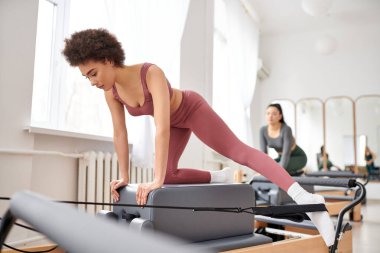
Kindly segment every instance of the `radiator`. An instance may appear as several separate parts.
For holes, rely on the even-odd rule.
[[[78,181],[78,201],[83,202],[99,202],[110,203],[112,200],[110,189],[110,182],[115,179],[119,179],[119,171],[116,153],[107,153],[91,151],[84,153],[83,158],[79,158]],[[130,183],[139,183],[148,182],[153,180],[153,168],[142,168],[133,166],[133,162],[130,162],[129,171],[130,179]],[[99,205],[78,205],[78,208],[84,210],[89,213],[94,214],[100,210],[111,210],[112,208],[106,205],[103,206]]]

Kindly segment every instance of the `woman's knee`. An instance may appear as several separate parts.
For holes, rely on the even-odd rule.
[[[164,184],[176,184],[178,180],[177,179],[176,175],[175,175],[171,173],[166,173],[165,177]]]

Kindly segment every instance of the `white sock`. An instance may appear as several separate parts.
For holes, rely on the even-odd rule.
[[[234,169],[230,168],[231,167],[226,167],[221,170],[215,171],[210,171],[211,179],[210,183],[233,183],[234,181]]]
[[[306,213],[317,228],[319,232],[323,238],[327,246],[333,245],[335,237],[335,232],[334,225],[328,213],[326,211],[322,212],[310,212]],[[303,189],[298,183],[293,183],[289,188],[287,193],[298,205],[305,204],[323,204],[326,202],[322,196],[316,194],[312,194]]]

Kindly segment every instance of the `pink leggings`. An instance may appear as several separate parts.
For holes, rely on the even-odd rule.
[[[262,152],[247,145],[238,139],[225,123],[199,94],[191,91],[183,91],[183,99],[179,108],[171,116],[171,124],[168,163],[165,180],[165,184],[180,184],[203,183],[209,183],[211,178],[210,172],[201,170],[182,168],[178,168],[178,162],[187,144],[192,131],[202,141],[215,151],[226,157],[240,164],[248,167],[256,171],[267,178],[285,191],[295,182],[288,173],[276,162],[271,158]]]

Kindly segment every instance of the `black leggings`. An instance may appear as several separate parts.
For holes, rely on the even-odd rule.
[[[305,166],[307,162],[307,157],[305,152],[298,146],[296,146],[294,150],[291,152],[290,156],[289,161],[285,169],[286,169],[291,176],[297,176],[303,174],[303,172],[302,170]],[[281,156],[275,159],[276,162],[279,162],[281,160]]]

